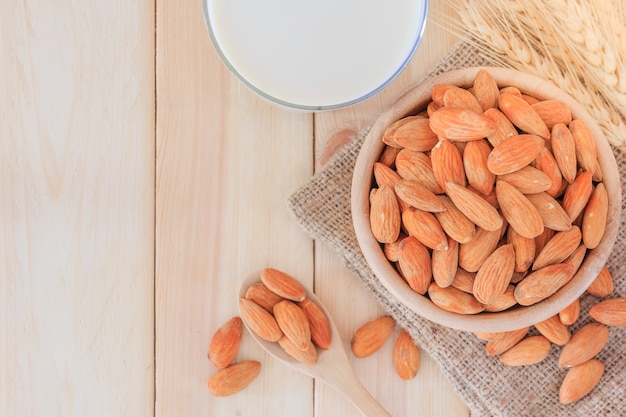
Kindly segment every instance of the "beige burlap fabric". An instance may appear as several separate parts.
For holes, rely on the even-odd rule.
[[[605,373],[599,386],[590,394],[575,404],[564,406],[558,402],[558,389],[566,371],[557,366],[560,347],[553,346],[550,357],[537,365],[522,367],[509,367],[502,365],[496,357],[489,357],[484,353],[485,343],[470,333],[458,331],[440,326],[418,316],[402,306],[377,280],[360,251],[353,229],[350,205],[350,189],[353,167],[366,132],[361,132],[326,164],[324,168],[290,197],[288,203],[297,220],[310,235],[331,247],[342,257],[346,265],[402,327],[407,328],[415,340],[440,366],[442,371],[469,408],[473,417],[501,416],[514,417],[522,416],[545,417],[564,416],[626,416],[626,328],[612,327],[609,342],[597,357],[605,363]],[[428,76],[463,67],[484,65],[489,63],[467,44],[458,44]],[[626,237],[623,216],[618,239],[608,264],[615,281],[615,296],[626,296]],[[587,313],[590,307],[598,298],[587,294],[581,301],[581,317],[571,331],[592,320]],[[621,151],[614,149],[622,176],[622,184],[626,184],[626,157]]]

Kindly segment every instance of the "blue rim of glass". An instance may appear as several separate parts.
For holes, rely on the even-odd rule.
[[[234,76],[251,90],[261,97],[268,101],[283,107],[294,110],[309,111],[319,111],[334,110],[351,106],[364,101],[374,96],[380,92],[396,79],[405,68],[413,57],[422,39],[427,20],[429,5],[429,0],[423,0],[424,4],[422,16],[418,16],[421,20],[421,26],[418,31],[410,52],[402,63],[391,76],[377,87],[368,93],[364,95],[348,101],[340,103],[327,105],[308,105],[298,104],[282,100],[267,93],[260,89],[243,77],[226,57],[219,44],[211,26],[208,8],[208,0],[201,0],[202,4],[205,23],[209,36],[214,47],[223,62],[228,69]]]

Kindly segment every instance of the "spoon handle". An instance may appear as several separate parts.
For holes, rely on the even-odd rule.
[[[393,417],[385,409],[367,390],[361,383],[352,369],[349,369],[342,373],[340,378],[335,381],[337,387],[353,404],[361,412],[364,417]]]

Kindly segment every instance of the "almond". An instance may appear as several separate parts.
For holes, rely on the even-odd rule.
[[[222,397],[235,394],[246,388],[260,373],[261,363],[253,360],[249,360],[233,364],[225,368],[219,370],[209,378],[207,385],[210,392],[214,395]]]
[[[551,133],[551,141],[552,151],[563,177],[569,183],[573,182],[576,177],[577,168],[576,151],[574,139],[570,131],[565,124],[560,123],[553,126]]]
[[[408,236],[401,232],[400,235],[396,241],[391,243],[387,243],[383,245],[383,251],[387,259],[392,262],[397,262],[398,260],[400,242]]]
[[[299,302],[303,301],[306,297],[305,291],[301,284],[296,279],[284,272],[271,268],[266,268],[261,271],[260,277],[266,287],[283,298],[294,301]]]
[[[605,187],[603,183],[598,183],[591,195],[588,204],[584,210],[582,226],[582,238],[585,245],[588,249],[593,249],[598,246],[604,234],[606,227],[608,212],[608,195]]]
[[[605,265],[588,288],[587,292],[595,296],[600,297],[605,297],[612,294],[614,288],[613,279],[611,274],[609,270]]]
[[[261,338],[268,341],[276,342],[284,335],[273,315],[255,302],[242,297],[239,297],[239,308],[244,321],[250,329],[252,331]]]
[[[486,140],[482,139],[480,140],[468,142],[463,153],[463,164],[468,183],[483,195],[489,195],[493,190],[493,186],[495,182],[495,175],[487,168],[487,161],[491,148]]]
[[[488,231],[478,228],[474,237],[472,240],[466,243],[462,243],[459,247],[459,266],[469,272],[477,272],[482,264],[487,258],[496,248],[500,239],[500,230],[492,231]]]
[[[561,322],[559,315],[555,315],[543,321],[535,324],[537,331],[553,343],[557,345],[562,346],[569,342],[571,338],[571,334],[567,326]]]
[[[427,155],[421,152],[412,151],[407,149],[402,149],[398,154],[396,158],[396,169],[401,178],[405,179],[414,180],[420,183],[436,194],[441,194],[443,191],[439,185],[437,180],[433,172],[431,160]]]
[[[261,281],[252,285],[246,290],[245,297],[246,298],[253,301],[262,307],[269,312],[272,313],[274,305],[279,302],[285,299],[267,288]]]
[[[612,298],[600,302],[591,307],[590,314],[593,319],[609,326],[626,326],[626,298]]]
[[[393,331],[395,323],[391,316],[385,315],[367,322],[357,329],[352,338],[351,343],[351,349],[354,355],[358,358],[363,358],[372,355],[381,348],[390,336]]]
[[[475,273],[471,272],[468,272],[461,268],[458,268],[451,284],[451,286],[460,290],[467,293],[472,293],[475,277]]]
[[[562,203],[563,208],[569,216],[572,223],[580,215],[586,206],[590,198],[593,191],[592,174],[587,171],[580,171],[573,183],[572,183],[566,188]]]
[[[527,133],[536,135],[545,139],[550,139],[550,132],[545,123],[533,108],[525,101],[521,98],[509,93],[501,93],[498,99],[499,108],[511,121],[511,122],[522,131]]]
[[[473,290],[473,294],[480,303],[487,305],[493,303],[496,299],[504,294],[510,282],[515,265],[515,253],[511,244],[506,244],[499,247],[492,253],[487,258],[481,266],[476,275]]]
[[[576,299],[565,308],[559,312],[559,318],[561,322],[565,325],[573,325],[578,319],[580,315],[580,299]]]
[[[574,271],[578,271],[585,257],[587,249],[582,243],[563,263],[566,263],[572,266]]]
[[[512,86],[505,86],[507,87],[502,87],[500,90],[500,94],[510,94],[518,98],[523,99],[523,95],[519,88]]]
[[[579,329],[572,335],[571,339],[563,348],[560,354],[558,363],[560,367],[567,367],[576,366],[581,364],[596,356],[606,344],[609,338],[609,328],[603,324],[597,323],[588,323]]]
[[[495,124],[496,128],[494,132],[486,137],[489,143],[494,147],[500,143],[514,136],[518,136],[518,131],[507,117],[501,112],[495,108],[491,108],[484,111],[484,116],[492,120]]]
[[[474,237],[476,229],[474,223],[467,218],[454,204],[448,196],[442,195],[438,197],[441,203],[445,206],[446,210],[444,211],[435,213],[436,217],[445,233],[459,243],[467,243]]]
[[[557,124],[567,125],[572,120],[571,109],[566,105],[556,100],[551,99],[547,100],[543,100],[530,105],[535,112],[536,112],[543,121],[548,129],[552,129]]]
[[[379,187],[383,185],[386,185],[392,188],[402,179],[399,174],[388,166],[379,162],[375,162],[373,169],[374,176],[376,183]]]
[[[499,88],[493,76],[487,70],[479,69],[474,80],[472,92],[481,106],[482,112],[496,107],[499,95]]]
[[[306,350],[308,344],[311,340],[311,333],[307,316],[299,306],[287,299],[276,304],[273,309],[275,319],[284,335],[290,339],[300,350]]]
[[[543,193],[531,194],[526,195],[526,197],[533,205],[537,210],[546,228],[556,231],[561,231],[570,230],[572,226],[572,221],[569,215],[557,200],[546,193],[542,192]]]
[[[572,266],[564,263],[544,267],[535,271],[524,278],[521,282],[517,284],[515,291],[515,297],[519,304],[525,306],[534,304],[554,294],[572,278],[575,272]]]
[[[432,164],[433,171],[441,188],[446,192],[447,189],[446,182],[453,182],[461,186],[465,187],[466,183],[466,178],[462,156],[458,148],[448,140],[442,140],[433,148],[430,155]]]
[[[460,108],[449,108],[443,107],[432,113],[430,117],[430,127],[437,135],[450,140],[463,142],[481,139],[486,137],[494,132],[496,128],[494,122],[486,117],[471,110]]]
[[[524,366],[536,364],[546,359],[549,354],[551,349],[551,345],[549,340],[543,336],[532,336],[522,340],[501,355],[499,359],[504,364],[511,366]]]
[[[446,185],[448,195],[457,208],[470,220],[478,226],[488,231],[500,230],[503,224],[502,219],[498,211],[483,198],[476,193],[471,191],[464,187],[449,181]]]
[[[516,305],[517,301],[514,296],[514,292],[515,286],[509,284],[505,292],[491,303],[485,306],[485,311],[490,312],[497,312],[504,311]]]
[[[399,235],[401,227],[401,216],[400,209],[394,189],[386,185],[381,185],[371,199],[370,214],[370,223],[372,232],[377,241],[381,243],[390,243],[396,241]]]
[[[418,372],[420,359],[418,347],[417,346],[408,332],[404,329],[400,329],[396,337],[392,355],[394,366],[399,376],[405,380],[412,380]]]
[[[418,119],[423,119],[423,116],[408,116],[395,121],[388,126],[383,133],[382,138],[383,143],[391,147],[400,148],[401,146],[396,143],[394,135],[397,130],[403,125],[410,122],[411,120]]]
[[[496,193],[500,207],[504,217],[519,235],[531,239],[536,237],[541,234],[544,228],[543,220],[534,205],[518,190],[507,182],[499,179],[496,184]]]
[[[224,323],[213,335],[209,344],[208,353],[208,357],[213,366],[219,369],[224,368],[231,364],[235,359],[238,353],[243,333],[243,323],[240,317],[233,317]]]
[[[430,254],[424,245],[423,245],[414,237],[411,236],[404,239],[400,244],[399,250],[398,263],[404,277],[411,289],[420,294],[425,294],[432,279],[432,271]]]
[[[534,194],[543,192],[551,188],[552,184],[551,178],[545,173],[539,169],[529,165],[524,167],[519,170],[506,174],[498,176],[498,179],[505,181],[512,185],[522,193],[525,194]]]
[[[581,241],[582,235],[580,230],[577,226],[573,226],[570,230],[556,233],[545,246],[537,256],[531,269],[536,270],[546,266],[563,262],[566,259],[577,249]]]
[[[543,232],[538,236],[535,238],[536,250],[536,254],[540,253],[548,242],[553,237],[556,232],[553,230],[546,227],[545,227]]]
[[[456,288],[452,287],[442,288],[434,282],[428,286],[428,294],[431,301],[443,310],[459,314],[463,314],[467,315],[476,314],[484,311],[484,307],[472,294],[464,292]]]
[[[545,142],[541,137],[530,134],[521,134],[511,137],[506,140],[499,143],[494,147],[488,158],[488,167],[490,171],[496,175],[502,175],[517,171],[533,162],[545,146]]]
[[[413,117],[408,122],[404,123],[397,128],[393,134],[393,142],[399,147],[421,152],[430,151],[438,142],[438,137],[431,129],[429,125],[429,119],[422,117]]]
[[[431,190],[418,182],[413,180],[406,180],[400,179],[395,185],[395,190],[397,197],[411,206],[424,211],[433,212],[439,212],[447,210],[445,206]]]
[[[379,156],[378,162],[390,168],[395,167],[395,161],[398,154],[401,150],[401,148],[391,147],[393,146],[386,145],[381,153],[380,158]]]
[[[458,262],[459,244],[453,239],[448,237],[448,248],[445,250],[433,250],[431,258],[432,266],[432,272],[433,278],[438,285],[442,287],[446,287],[450,286],[455,277],[458,266]]]
[[[320,348],[325,350],[330,347],[332,335],[328,320],[321,308],[310,299],[306,299],[298,305],[306,315],[309,325],[311,335],[311,339],[314,344]]]
[[[592,359],[582,364],[571,368],[566,375],[561,385],[559,392],[559,399],[560,403],[566,405],[578,401],[592,391],[601,379],[604,372],[604,367],[603,363],[596,359]]]
[[[602,181],[602,174],[599,167],[597,150],[593,136],[590,129],[585,122],[579,119],[575,119],[570,122],[568,126],[575,142],[576,154],[577,162],[582,169],[591,173],[595,181]]]
[[[413,236],[426,246],[434,250],[448,250],[448,242],[444,232],[439,222],[433,214],[422,210],[416,209],[411,207],[402,213],[402,222],[409,235]]]
[[[536,244],[535,239],[529,239],[520,235],[510,226],[507,230],[507,242],[512,245],[515,253],[515,272],[523,272],[528,270],[532,264],[534,260],[536,252]]]
[[[499,332],[490,340],[488,342],[486,346],[486,353],[490,356],[499,355],[505,352],[509,349],[515,345],[525,337],[529,330],[529,326],[524,328],[505,332]]]
[[[544,147],[537,157],[534,162],[535,167],[545,173],[551,181],[551,186],[544,192],[555,198],[559,193],[562,187],[562,175],[555,159],[551,152],[545,147]]]
[[[443,98],[444,107],[449,108],[461,108],[470,110],[481,115],[484,113],[481,105],[477,99],[472,93],[465,89],[457,86],[451,86],[444,91]]]
[[[318,357],[316,349],[311,340],[308,341],[304,349],[302,349],[298,346],[290,339],[286,336],[283,336],[278,342],[278,343],[288,355],[300,362],[309,365],[314,365],[317,361]]]
[[[448,89],[456,87],[455,85],[451,84],[442,83],[434,85],[431,94],[432,102],[438,107],[444,107],[444,97],[445,93]]]

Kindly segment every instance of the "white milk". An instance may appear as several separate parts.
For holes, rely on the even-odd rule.
[[[251,87],[268,98],[294,107],[313,108],[330,108],[348,104],[379,90],[402,70],[411,56],[422,33],[427,11],[427,0],[205,0],[210,33],[226,63]]]

